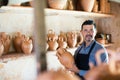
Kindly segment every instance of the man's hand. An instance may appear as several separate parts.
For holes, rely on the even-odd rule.
[[[60,48],[57,50],[57,54],[56,54],[61,64],[64,65],[65,68],[70,71],[78,73],[79,71],[79,70],[74,63],[74,59],[71,53],[66,50],[67,49]]]

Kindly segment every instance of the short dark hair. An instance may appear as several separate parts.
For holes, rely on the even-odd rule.
[[[95,30],[96,29],[96,25],[93,20],[87,20],[85,21],[84,21],[81,27],[81,31],[82,30],[84,25],[94,25]]]

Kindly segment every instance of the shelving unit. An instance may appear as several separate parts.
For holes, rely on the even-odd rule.
[[[47,8],[45,8],[45,16],[57,16],[61,15],[68,16],[73,16],[77,18],[80,18],[81,16],[90,17],[88,16],[93,17],[101,18],[104,17],[102,18],[107,17],[114,17],[114,15],[112,14],[104,14],[98,13],[88,12],[80,11],[66,10],[59,10]],[[18,7],[6,6],[2,6],[4,7],[0,8],[0,14],[5,13],[9,13],[22,14],[26,14],[29,15],[27,14],[33,15],[33,8],[31,7],[20,7],[16,6]],[[111,46],[112,44],[111,42],[110,44],[106,44],[105,47]],[[24,56],[22,53],[20,56]],[[68,51],[70,50],[69,48]],[[50,51],[53,52],[55,51]]]

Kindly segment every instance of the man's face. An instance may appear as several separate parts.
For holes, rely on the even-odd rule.
[[[83,29],[81,30],[84,40],[84,41],[89,42],[93,40],[96,34],[96,28],[95,30],[94,25],[83,25]]]

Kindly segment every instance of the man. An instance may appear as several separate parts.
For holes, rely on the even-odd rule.
[[[103,62],[107,63],[108,61],[108,55],[104,47],[98,43],[95,39],[95,36],[97,32],[96,28],[96,24],[92,21],[94,20],[87,20],[82,24],[81,28],[81,32],[83,36],[83,40],[84,40],[81,46],[79,46],[75,52],[74,57],[75,64],[72,64],[71,62],[72,67],[67,67],[68,70],[72,71],[76,73],[82,78],[84,77],[84,76],[90,68],[89,65],[89,63],[92,63],[95,67],[97,64],[95,57],[96,52],[102,49],[104,50],[101,52],[105,52],[100,56],[102,62]],[[65,64],[67,65],[67,64],[64,60],[63,62],[64,58],[63,60],[64,56],[62,59],[62,56],[60,56],[60,53],[65,52],[63,51],[61,52],[60,50],[64,50],[62,49],[58,49],[57,54],[58,58],[60,61],[61,62]],[[64,66],[66,67],[65,65]]]
[[[104,47],[97,42],[95,40],[95,36],[97,32],[96,28],[96,24],[91,20],[87,20],[82,24],[81,28],[81,32],[83,36],[84,41],[83,42],[81,46],[79,47],[78,48],[75,52],[74,57],[75,60],[75,64],[78,69],[73,68],[72,70],[77,73],[78,73],[80,77],[85,75],[88,70],[90,69],[89,64],[90,63],[94,64],[96,67],[97,63],[95,58],[95,54],[98,50],[103,49],[104,49],[104,52],[101,56],[101,61],[107,63],[108,61],[108,55]]]

